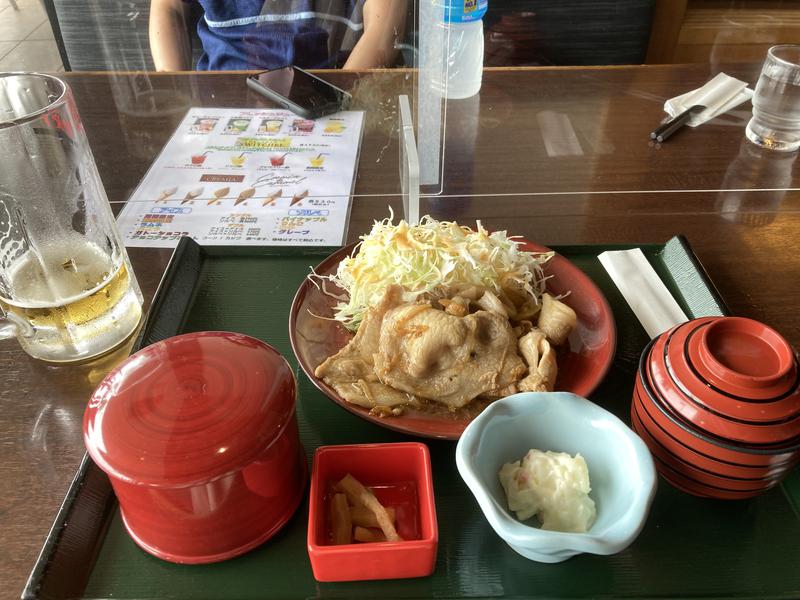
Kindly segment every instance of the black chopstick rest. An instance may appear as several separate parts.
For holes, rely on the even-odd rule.
[[[673,134],[682,127],[690,120],[691,116],[706,109],[705,105],[694,105],[675,117],[663,124],[654,131],[650,133],[650,139],[660,143],[664,142]]]

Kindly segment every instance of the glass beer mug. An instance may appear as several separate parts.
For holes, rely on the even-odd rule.
[[[98,356],[119,346],[136,330],[142,314],[142,296],[133,274],[68,85],[56,77],[33,73],[0,73],[0,311],[0,338],[17,337],[24,350],[33,357],[52,362],[78,361]]]

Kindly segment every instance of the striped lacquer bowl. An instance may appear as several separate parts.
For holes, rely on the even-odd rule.
[[[797,357],[788,342],[772,329],[756,321],[735,317],[707,317],[693,320],[677,326],[654,339],[643,352],[639,365],[631,410],[632,426],[651,450],[659,473],[675,487],[698,496],[726,499],[749,498],[778,484],[800,460],[800,383]]]

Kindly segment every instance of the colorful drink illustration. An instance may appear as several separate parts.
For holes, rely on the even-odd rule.
[[[199,133],[206,134],[211,133],[219,120],[219,118],[201,118],[196,119],[192,125],[190,131],[193,133]]]
[[[245,159],[244,153],[240,154],[242,155],[230,157],[230,164],[236,167],[240,167],[244,165]]]
[[[330,120],[326,125],[324,129],[324,133],[342,134],[346,127],[343,122],[336,120]]]
[[[208,151],[207,151],[200,154],[196,154],[191,156],[191,161],[192,165],[201,165],[205,162]]]
[[[311,167],[317,168],[321,168],[323,166],[326,154],[322,153],[314,157],[310,158],[310,163]]]
[[[284,119],[263,119],[259,128],[259,133],[278,133],[280,130]]]
[[[285,158],[288,153],[281,154],[274,154],[270,156],[270,164],[275,167],[279,166],[283,166],[285,163]]]
[[[292,130],[297,132],[308,133],[314,132],[315,121],[306,119],[295,119],[292,124]]]
[[[237,134],[245,132],[249,126],[251,120],[242,118],[234,118],[229,120],[225,129],[225,133],[232,133]]]

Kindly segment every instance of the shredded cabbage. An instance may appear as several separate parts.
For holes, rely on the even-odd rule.
[[[369,307],[379,302],[389,284],[399,284],[404,288],[404,301],[443,298],[452,289],[470,285],[481,286],[499,295],[510,281],[537,304],[546,288],[542,265],[550,259],[553,253],[534,253],[521,250],[522,243],[508,236],[505,231],[489,233],[477,221],[477,231],[453,222],[435,220],[428,216],[423,217],[418,225],[411,226],[402,220],[395,226],[391,217],[375,222],[369,234],[363,236],[351,256],[341,261],[335,274],[327,276],[309,276],[331,281],[347,292],[347,298],[335,296],[339,301],[334,310],[334,318],[353,331],[357,330]]]

